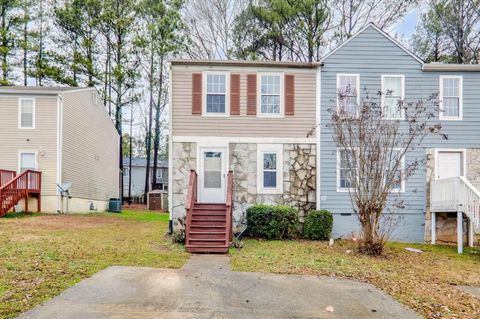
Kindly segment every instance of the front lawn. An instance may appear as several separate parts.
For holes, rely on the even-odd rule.
[[[57,295],[65,289],[107,267],[113,265],[146,266],[165,268],[180,268],[189,256],[181,246],[172,244],[165,236],[168,224],[168,214],[152,212],[140,212],[126,211],[121,214],[100,213],[96,214],[61,215],[34,215],[12,214],[0,219],[0,318],[12,318],[40,303]]]
[[[464,255],[458,255],[455,247],[392,243],[388,244],[385,257],[370,257],[357,254],[352,241],[336,241],[333,247],[324,242],[302,241],[265,241],[249,239],[245,241],[245,247],[240,250],[231,249],[232,258],[231,262],[233,270],[244,271],[269,272],[287,274],[300,274],[334,276],[350,278],[370,283],[385,291],[426,318],[480,318],[480,300],[455,288],[455,285],[480,285],[480,256],[467,248]],[[422,255],[406,251],[404,247],[412,247],[424,250]]]

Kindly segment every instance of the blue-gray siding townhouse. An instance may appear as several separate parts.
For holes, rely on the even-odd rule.
[[[426,64],[396,41],[371,23],[357,34],[325,57],[320,72],[320,118],[319,166],[317,189],[319,202],[317,207],[330,210],[334,215],[334,237],[349,237],[358,230],[358,223],[351,207],[348,190],[342,189],[342,182],[339,173],[340,159],[328,125],[331,118],[330,108],[336,108],[337,92],[347,83],[359,89],[360,98],[367,93],[375,94],[385,88],[389,84],[397,89],[398,96],[404,98],[406,102],[411,101],[425,100],[434,93],[440,92],[441,106],[444,110],[441,116],[442,132],[448,136],[447,141],[439,136],[433,136],[425,140],[421,148],[407,155],[406,161],[418,158],[426,160],[415,174],[406,181],[400,195],[406,205],[405,209],[395,212],[402,216],[400,224],[393,233],[393,238],[406,241],[419,242],[430,239],[431,228],[430,213],[430,182],[442,178],[454,177],[460,175],[470,182],[466,187],[468,191],[480,178],[480,70],[479,66],[459,65]],[[437,209],[434,227],[437,231],[437,240],[456,241],[456,209],[446,206]],[[453,203],[460,193],[448,190],[455,186],[452,179],[451,184],[439,185],[444,194],[435,195],[436,197],[448,195],[453,198],[443,198],[443,204]],[[471,234],[474,226],[466,223],[463,228],[466,237],[469,226]]]

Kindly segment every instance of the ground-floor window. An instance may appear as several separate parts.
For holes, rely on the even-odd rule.
[[[23,172],[27,170],[36,170],[37,168],[36,152],[32,151],[23,151],[19,153],[19,173]]]
[[[283,189],[282,185],[283,181],[283,172],[282,168],[283,158],[283,144],[259,144],[257,147],[257,193],[273,194],[282,193]]]

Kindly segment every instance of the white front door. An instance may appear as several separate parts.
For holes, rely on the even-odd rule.
[[[199,157],[200,155],[199,184],[199,199],[198,197],[199,202],[208,203],[225,203],[226,191],[225,185],[226,171],[226,148],[200,148]]]
[[[446,152],[442,151],[438,153],[438,160],[437,179],[439,179],[459,176],[463,175],[462,167],[463,157],[463,153],[461,152],[450,151]]]

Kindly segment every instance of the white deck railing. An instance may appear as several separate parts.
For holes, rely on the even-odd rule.
[[[462,176],[432,181],[430,189],[430,208],[431,212],[463,212],[470,220],[476,228],[480,227],[480,192],[477,187],[480,187],[480,182],[476,182],[475,186]]]

